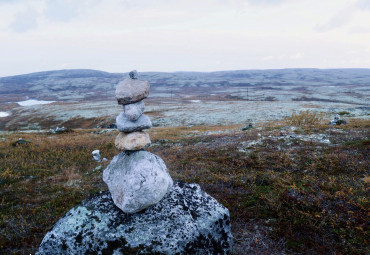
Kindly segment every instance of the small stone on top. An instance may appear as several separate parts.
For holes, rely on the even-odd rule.
[[[129,77],[132,79],[138,79],[138,72],[136,70],[132,70],[134,71],[129,72]]]

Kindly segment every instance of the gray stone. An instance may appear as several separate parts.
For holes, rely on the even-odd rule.
[[[132,79],[138,79],[138,72],[136,70],[132,70],[134,71],[129,72],[129,77]]]
[[[116,118],[116,124],[119,131],[127,133],[144,130],[144,129],[148,129],[152,127],[152,124],[148,116],[144,115],[142,115],[135,121],[131,121],[126,117],[125,113],[121,112]]]
[[[337,114],[332,121],[329,122],[329,125],[338,125],[347,124],[347,123],[343,118],[342,120],[338,114]]]
[[[22,138],[19,138],[18,141],[17,141],[13,143],[12,142],[12,146],[16,147],[17,146],[24,145],[28,145],[30,142],[31,144],[31,142],[27,140],[23,140]]]
[[[113,200],[117,207],[126,213],[135,213],[159,202],[165,195],[171,187],[173,182],[168,172],[165,164],[161,158],[153,154],[146,151],[136,151],[132,152],[126,151],[115,156],[107,167],[103,173],[103,179],[112,195]]]
[[[100,151],[99,150],[95,150],[92,152],[93,158],[94,160],[100,162],[101,160]]]
[[[72,131],[72,129],[66,128],[64,126],[62,127],[56,127],[56,129],[54,129],[50,128],[49,131],[50,133],[55,134],[67,133]]]
[[[124,105],[134,103],[142,100],[146,98],[149,94],[149,82],[147,81],[139,81],[141,80],[126,78],[128,79],[126,79],[122,81],[117,85],[115,93],[118,104],[122,104]]]
[[[348,123],[344,120],[342,119],[338,119],[340,120],[337,120],[335,124],[338,125],[346,124]]]
[[[135,103],[124,105],[123,108],[124,112],[127,118],[131,121],[135,121],[143,114],[145,107],[144,101],[140,101]]]
[[[122,151],[126,150],[130,150],[130,151],[134,150],[138,150],[142,149],[151,144],[150,137],[148,133],[144,132],[138,132],[126,133],[120,132],[117,136],[115,140],[115,146],[117,149]]]
[[[249,123],[249,125],[244,127],[243,126],[241,130],[244,131],[248,130],[249,129],[253,128],[253,124],[251,123]]]
[[[199,185],[175,182],[169,193],[160,202],[140,213],[132,214],[125,214],[115,206],[108,191],[101,192],[85,200],[80,204],[72,209],[56,223],[52,230],[46,234],[36,254],[164,254],[232,254],[232,237],[230,229],[229,210],[219,203],[213,198],[200,189]]]

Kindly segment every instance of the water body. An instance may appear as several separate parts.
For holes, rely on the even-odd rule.
[[[9,113],[5,112],[0,112],[0,117],[6,117],[10,115]]]
[[[29,99],[29,100],[17,102],[20,106],[29,106],[36,105],[45,104],[49,104],[57,101],[47,101],[41,100]]]

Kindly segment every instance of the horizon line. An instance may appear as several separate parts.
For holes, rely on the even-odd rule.
[[[293,68],[295,67],[292,67],[288,68],[268,68],[264,69],[260,68],[250,69],[233,69],[227,70],[205,71],[186,71],[182,70],[178,71],[137,71],[140,73],[208,73],[227,72],[250,71],[263,71],[286,70],[355,70],[353,69],[362,70],[370,70],[370,68],[353,67],[349,68],[348,67],[344,68],[325,68],[305,67],[301,67]],[[8,77],[17,76],[27,75],[41,73],[55,72],[66,71],[92,71],[103,72],[113,74],[126,74],[135,69],[125,72],[112,72],[103,70],[84,68],[71,68],[69,69],[59,69],[39,71],[17,74],[12,75],[0,76],[0,78],[4,78]]]

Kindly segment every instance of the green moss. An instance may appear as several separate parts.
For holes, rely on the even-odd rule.
[[[365,139],[363,140],[354,140],[345,142],[346,147],[347,146],[356,147],[366,147],[370,146],[370,139]]]

